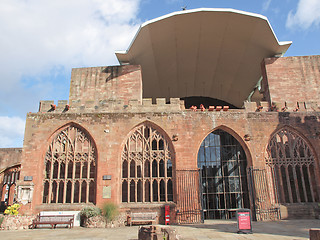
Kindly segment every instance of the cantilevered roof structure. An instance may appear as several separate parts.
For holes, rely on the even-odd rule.
[[[149,98],[164,97],[168,99],[172,97],[185,97],[198,96],[209,97],[225,101],[237,107],[241,107],[255,87],[261,76],[261,63],[264,58],[284,54],[292,43],[291,41],[279,42],[267,18],[261,15],[230,9],[211,9],[203,8],[176,12],[148,21],[141,26],[127,51],[119,51],[115,53],[121,64],[138,64],[142,66],[143,98]]]

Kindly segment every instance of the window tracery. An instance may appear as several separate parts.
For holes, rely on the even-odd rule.
[[[74,126],[69,126],[60,132],[51,143],[49,146],[45,156],[45,173],[43,197],[43,203],[86,203],[90,202],[95,203],[96,163],[96,151],[92,141],[81,129]]]
[[[153,127],[148,125],[140,125],[128,138],[122,152],[122,202],[164,202],[173,201],[173,186],[172,173],[173,161],[168,141],[162,134]]]
[[[266,159],[266,163],[271,169],[276,182],[277,187],[279,194],[279,199],[281,203],[313,202],[317,202],[319,198],[315,181],[315,158],[308,143],[299,135],[289,129],[284,128],[273,135],[267,147],[268,158]]]
[[[0,200],[5,202],[5,203],[10,205],[15,202],[17,197],[16,188],[16,182],[19,180],[20,176],[20,170],[21,166],[19,164],[18,166],[12,167],[4,171],[1,177],[0,176],[1,181],[0,190]]]

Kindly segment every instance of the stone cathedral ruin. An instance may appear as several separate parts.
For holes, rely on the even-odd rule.
[[[95,205],[100,206],[105,202],[114,202],[124,211],[140,212],[157,211],[160,216],[160,223],[164,221],[164,205],[170,205],[171,221],[177,223],[191,223],[200,222],[204,219],[232,219],[238,208],[249,208],[257,220],[305,217],[312,218],[320,196],[320,56],[282,57],[292,43],[278,41],[267,18],[261,15],[230,9],[196,9],[177,12],[148,21],[141,26],[127,51],[115,52],[119,62],[119,66],[76,68],[72,70],[69,100],[49,101],[40,101],[39,112],[27,114],[23,148],[0,149],[0,197],[7,205],[17,201],[23,204],[21,210],[25,214],[36,214],[42,211],[79,211],[85,206]]]

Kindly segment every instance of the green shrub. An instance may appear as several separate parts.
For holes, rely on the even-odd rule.
[[[115,220],[115,219],[118,215],[119,214],[117,205],[116,205],[113,203],[105,203],[103,206],[103,215],[106,217],[107,221],[111,221]]]
[[[92,207],[87,207],[83,208],[80,212],[80,215],[83,217],[88,218],[101,215],[102,213],[100,208],[91,206]]]

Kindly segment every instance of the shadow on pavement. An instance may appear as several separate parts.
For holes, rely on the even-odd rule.
[[[319,228],[320,224],[320,220],[316,219],[301,219],[299,220],[286,220],[276,221],[256,222],[252,222],[252,228],[253,234],[257,233],[258,234],[265,234],[294,237],[298,237],[309,238],[309,228]],[[180,227],[184,227],[200,229],[210,229],[215,230],[219,232],[233,233],[237,233],[238,229],[237,226],[237,222],[233,220],[207,220],[204,224],[184,225],[179,225]]]

